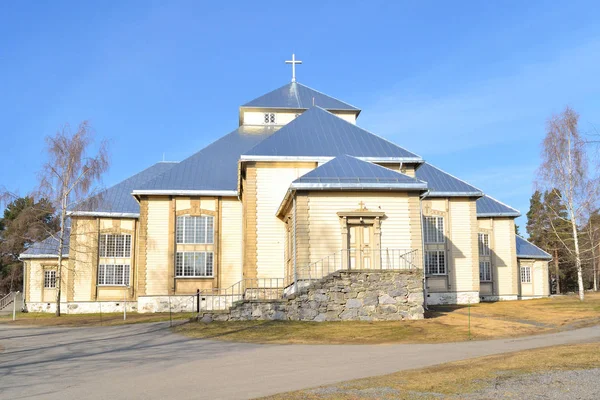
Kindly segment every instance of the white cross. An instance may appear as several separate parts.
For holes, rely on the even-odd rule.
[[[292,54],[292,60],[286,60],[285,63],[288,64],[292,64],[292,82],[295,82],[296,80],[295,67],[296,64],[302,64],[302,61],[298,60],[295,59],[295,54]]]

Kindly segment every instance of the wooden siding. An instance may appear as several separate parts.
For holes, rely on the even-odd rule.
[[[148,227],[148,202],[147,198],[143,197],[140,201],[140,213],[138,233],[139,234],[137,242],[137,266],[135,275],[136,277],[136,290],[138,295],[143,296],[146,294],[147,288],[146,280],[147,262],[147,249]]]
[[[171,201],[167,198],[148,198],[148,214],[147,227],[146,248],[145,295],[167,295],[168,269],[169,257],[168,250],[169,228],[169,213]]]
[[[221,260],[220,267],[221,281],[218,287],[225,288],[230,286],[242,279],[242,268],[243,264],[242,253],[242,242],[243,238],[242,223],[242,203],[236,199],[223,199],[221,203],[221,217],[222,221],[221,232]]]
[[[497,294],[501,296],[518,295],[518,285],[520,277],[518,273],[516,253],[516,244],[514,230],[514,220],[510,218],[496,218],[492,220],[493,231],[493,235],[491,247],[492,255],[493,272],[495,275],[494,280],[496,283]]]
[[[78,217],[72,219],[72,225],[70,257],[73,267],[73,301],[89,301],[95,299],[96,271],[98,259],[98,222],[96,218],[92,217]]]
[[[256,277],[263,278],[283,277],[285,264],[284,255],[285,225],[281,220],[276,217],[276,213],[292,181],[305,174],[315,167],[316,163],[307,163],[307,167],[296,166],[283,163],[271,163],[264,165],[258,163],[256,171],[256,260],[257,265],[256,272]]]
[[[479,269],[478,244],[477,240],[478,226],[476,216],[476,212],[475,199],[463,198],[449,199],[450,229],[450,241],[449,262],[450,273],[449,271],[450,291],[479,291]]]
[[[243,184],[243,192],[242,196],[243,202],[243,229],[244,233],[243,248],[244,263],[243,264],[243,278],[249,279],[256,278],[257,274],[257,208],[257,172],[255,164],[249,163],[246,169],[246,173]]]

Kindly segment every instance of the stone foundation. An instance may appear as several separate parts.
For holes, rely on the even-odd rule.
[[[518,300],[518,296],[516,295],[504,295],[506,296],[500,295],[485,295],[481,296],[481,301],[484,302],[508,301],[514,301]]]
[[[421,270],[393,270],[363,271],[353,270],[336,272],[299,290],[298,294],[293,294],[282,300],[245,300],[238,302],[227,312],[205,312],[199,317],[202,322],[221,321],[264,320],[291,320],[320,322],[325,321],[340,321],[351,320],[358,321],[411,320],[424,318],[422,280]]]
[[[175,295],[171,296],[142,296],[138,297],[138,313],[147,313],[176,312],[195,312],[197,308],[196,304],[197,300],[196,295]]]
[[[441,293],[429,292],[427,295],[427,305],[445,305],[468,304],[480,303],[480,297],[478,291],[474,291],[472,292],[439,292]]]

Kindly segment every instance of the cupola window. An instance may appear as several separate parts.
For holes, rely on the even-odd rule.
[[[275,124],[276,122],[276,114],[274,113],[265,113],[264,116],[264,123],[267,124]]]

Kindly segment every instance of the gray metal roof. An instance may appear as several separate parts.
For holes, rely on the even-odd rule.
[[[134,188],[133,193],[142,194],[157,191],[237,191],[238,165],[240,155],[271,135],[278,128],[271,126],[242,126],[221,138],[179,163],[168,171],[145,183]]]
[[[515,234],[516,238],[516,248],[517,258],[526,259],[536,259],[551,260],[552,256],[538,247],[519,236]]]
[[[319,157],[335,157],[346,154],[366,159],[386,159],[409,160],[420,163],[421,157],[404,149],[333,114],[320,107],[312,107],[282,128],[270,137],[244,153],[241,159],[250,159],[262,156],[273,157],[298,157],[302,158]]]
[[[349,104],[329,96],[297,82],[292,82],[283,86],[257,98],[241,106],[243,107],[262,108],[306,109],[316,105],[331,110],[348,110],[360,112],[359,109]]]
[[[456,197],[460,196],[473,197],[478,197],[483,196],[483,192],[479,189],[428,163],[422,163],[417,169],[415,174],[417,179],[424,181],[428,183],[428,188],[430,192],[427,197]]]
[[[20,253],[20,258],[52,258],[58,256],[58,239],[51,236],[41,241],[34,243],[26,250],[21,254]],[[63,245],[63,256],[68,257],[69,253],[70,235],[70,229],[65,230],[65,235]]]
[[[477,217],[518,217],[522,214],[517,210],[487,195],[485,195],[477,200],[476,203]]]
[[[291,189],[318,189],[322,190],[333,189],[353,189],[357,190],[366,189],[391,190],[397,189],[410,190],[425,190],[427,187],[426,183],[411,177],[384,167],[346,155],[341,155],[327,162],[297,179],[291,185]]]
[[[134,189],[174,167],[178,163],[174,162],[159,162],[146,169],[103,191],[83,202],[70,211],[76,214],[126,214],[139,214],[139,204],[131,194]]]

